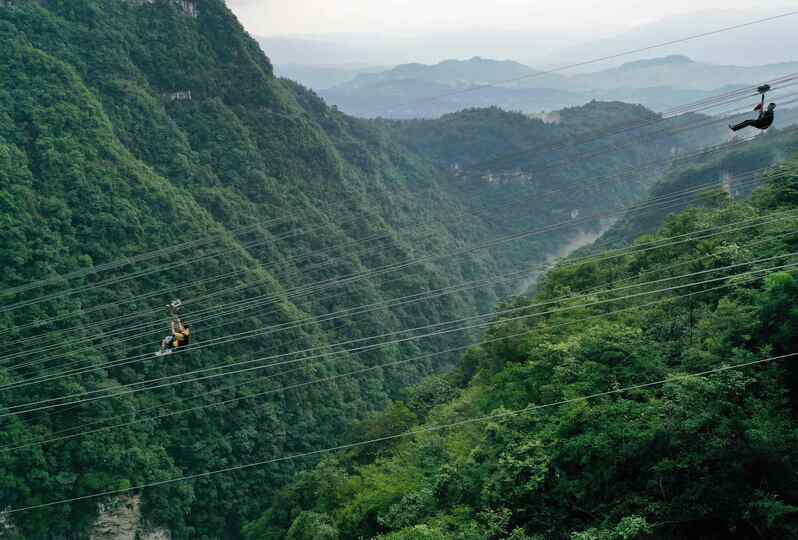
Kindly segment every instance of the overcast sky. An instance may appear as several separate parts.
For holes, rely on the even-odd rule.
[[[584,31],[590,28],[603,27],[605,35],[607,29],[620,30],[671,15],[715,8],[770,8],[791,5],[780,0],[671,0],[663,3],[646,0],[562,0],[551,2],[536,0],[252,0],[228,0],[228,5],[234,10],[250,33],[263,36],[293,34],[319,34],[343,32],[385,33],[411,35],[417,33],[461,31],[476,28],[515,29],[537,28],[577,30]]]

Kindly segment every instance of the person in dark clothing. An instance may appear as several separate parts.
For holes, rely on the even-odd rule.
[[[730,125],[730,129],[735,132],[748,127],[754,127],[761,130],[766,130],[771,127],[774,121],[774,113],[776,106],[774,103],[770,103],[765,110],[762,103],[755,108],[759,113],[758,119],[748,119],[734,126]]]

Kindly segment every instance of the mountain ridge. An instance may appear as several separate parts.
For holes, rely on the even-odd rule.
[[[464,343],[472,334],[446,334],[358,351],[342,350],[343,344],[489,313],[513,288],[497,278],[544,258],[574,233],[532,235],[495,245],[489,242],[567,220],[575,202],[570,193],[556,193],[557,185],[628,170],[634,164],[666,158],[674,147],[691,148],[691,141],[670,135],[653,144],[628,139],[629,150],[579,163],[577,170],[521,184],[485,182],[483,168],[461,178],[441,165],[440,147],[468,122],[487,159],[507,149],[502,131],[519,133],[516,150],[526,150],[525,159],[505,162],[507,166],[542,167],[543,156],[529,147],[566,141],[621,113],[632,121],[652,118],[652,112],[622,104],[597,104],[574,112],[573,122],[554,126],[498,110],[470,111],[432,127],[430,154],[415,151],[407,139],[413,128],[355,119],[337,111],[300,85],[274,76],[273,65],[220,0],[197,0],[195,18],[170,2],[134,3],[115,0],[71,0],[0,7],[0,222],[4,226],[0,262],[0,291],[40,281],[46,286],[5,296],[16,308],[0,311],[4,358],[0,368],[4,405],[22,408],[33,401],[62,402],[65,396],[90,395],[100,399],[6,419],[2,445],[23,447],[0,453],[0,507],[17,508],[100,493],[314,449],[343,440],[355,424],[388,405],[408,385],[452,365],[455,356],[441,353]],[[141,495],[142,520],[168,529],[174,539],[241,538],[241,527],[267,509],[276,491],[311,463],[281,462],[245,473],[145,489]],[[93,498],[12,517],[24,540],[82,537],[100,511]],[[163,306],[178,296],[191,301],[184,314],[194,328],[195,350],[158,360],[152,355],[170,325]],[[651,178],[637,174],[616,179],[611,192],[586,183],[580,205],[616,208],[634,201]],[[93,267],[155,253],[161,258],[96,273]],[[225,378],[192,381],[186,374],[201,370],[221,371]],[[164,377],[175,384],[139,391],[147,382]],[[296,362],[282,367],[262,360],[276,356]],[[238,373],[229,366],[243,362],[258,370]],[[189,244],[210,234],[218,241],[200,245]],[[372,376],[337,376],[367,368]],[[403,272],[378,273],[399,264],[408,265]],[[409,363],[422,352],[441,355]],[[518,193],[538,195],[512,204]],[[335,377],[323,385],[305,383]]]
[[[361,74],[346,82],[319,91],[320,95],[345,112],[361,117],[432,118],[470,107],[498,106],[527,113],[536,113],[585,104],[592,100],[618,100],[642,104],[660,112],[679,105],[798,72],[798,62],[767,65],[752,68],[701,63],[680,54],[628,62],[618,67],[586,74],[571,75],[543,72],[513,61],[498,61],[477,57],[466,60],[450,60],[435,65],[405,64],[380,73]],[[475,87],[473,92],[459,92]]]

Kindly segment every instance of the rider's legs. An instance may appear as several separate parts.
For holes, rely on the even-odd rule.
[[[728,126],[735,132],[748,127],[754,126],[757,120],[749,119],[738,124],[733,126]]]
[[[172,348],[174,340],[174,335],[170,335],[166,337],[162,340],[161,346],[161,350],[164,351],[169,350]]]

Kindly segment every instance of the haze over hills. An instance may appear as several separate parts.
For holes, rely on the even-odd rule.
[[[465,31],[398,35],[371,33],[342,33],[311,35],[257,36],[257,40],[277,67],[286,64],[311,65],[333,65],[358,64],[391,66],[415,62],[434,64],[449,58],[466,58],[477,56],[496,58],[511,58],[530,65],[544,65],[558,50],[579,44],[585,39],[582,33],[563,30],[554,31],[543,29],[527,31],[486,28],[472,28]],[[608,37],[618,32],[611,29],[599,29],[594,35]]]
[[[558,50],[548,58],[546,64],[551,65],[568,64],[615,54],[673,40],[679,40],[687,36],[696,35],[779,15],[791,10],[789,5],[779,8],[766,7],[744,10],[707,10],[669,17],[642,25],[609,38],[588,41],[582,44]],[[657,55],[686,55],[700,62],[724,65],[757,66],[795,61],[795,52],[798,48],[798,35],[794,16],[737,29],[657,49]],[[601,66],[616,66],[629,60],[622,58],[603,62]],[[594,66],[579,68],[584,71],[594,71]]]
[[[433,117],[470,107],[493,106],[529,113],[554,110],[586,103],[592,100],[617,100],[644,105],[656,111],[664,111],[676,106],[737,88],[747,87],[791,73],[798,72],[798,62],[753,67],[718,65],[694,61],[684,55],[673,56],[628,62],[619,67],[587,74],[571,75],[545,73],[514,61],[499,61],[476,57],[469,60],[448,60],[435,65],[405,64],[384,72],[359,74],[351,80],[328,89],[318,89],[320,94],[330,103],[351,114],[366,117],[384,116],[398,118]],[[469,91],[475,86],[501,84]],[[444,96],[439,99],[427,99],[433,96]]]
[[[642,60],[625,63],[620,67],[568,77],[565,81],[568,86],[586,90],[636,89],[658,87],[668,87],[683,90],[715,91],[726,86],[751,86],[760,81],[771,80],[792,73],[798,73],[798,61],[751,66],[721,65],[695,61],[684,55],[674,55],[665,57]]]
[[[477,56],[467,60],[446,60],[434,65],[427,65],[419,63],[404,64],[383,72],[367,74],[359,74],[353,81],[341,86],[348,89],[367,88],[373,85],[404,81],[409,79],[437,83],[454,87],[496,83],[512,79],[522,79],[516,84],[508,84],[503,86],[526,86],[525,79],[543,74],[541,71],[511,60],[493,60]],[[542,82],[534,86],[556,88],[565,87],[563,76],[552,74],[542,78]]]
[[[664,18],[638,25],[631,29],[614,28],[603,25],[592,28],[590,32],[549,31],[538,28],[523,31],[500,29],[471,29],[459,32],[396,35],[345,33],[295,36],[261,36],[257,38],[276,66],[287,64],[328,66],[354,64],[391,66],[415,62],[435,64],[450,58],[468,58],[476,56],[511,59],[520,63],[545,69],[619,53],[776,15],[789,11],[789,6],[778,8],[719,10],[708,10]],[[790,17],[777,20],[654,50],[637,57],[619,58],[575,69],[569,73],[603,70],[645,56],[687,55],[697,61],[721,65],[754,66],[795,61],[794,52],[798,47],[794,21]]]
[[[390,68],[384,67],[376,67],[358,64],[326,65],[283,64],[274,68],[277,76],[300,82],[309,88],[319,91],[352,81],[359,75],[365,73],[377,73],[385,71]]]

